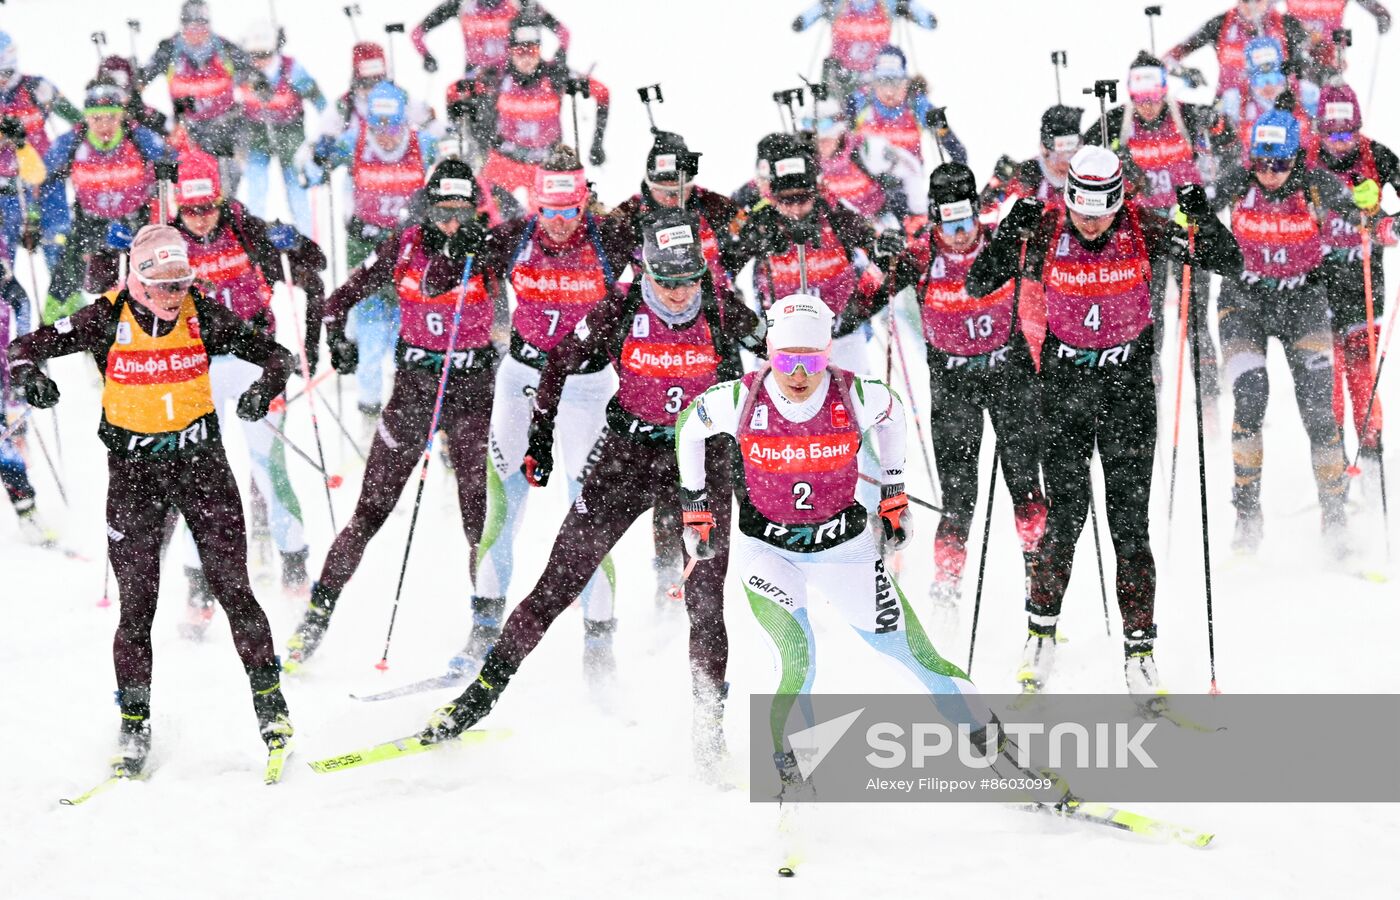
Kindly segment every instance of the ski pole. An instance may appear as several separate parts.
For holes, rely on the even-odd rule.
[[[1375,325],[1374,288],[1371,253],[1372,247],[1372,238],[1365,215],[1363,217],[1361,233],[1362,245],[1362,259],[1368,353],[1368,372],[1372,379],[1372,393],[1368,398],[1366,415],[1358,434],[1358,444],[1357,459],[1365,441],[1374,404],[1374,394],[1378,380],[1378,366]],[[1386,539],[1387,559],[1391,557],[1390,533],[1388,511],[1388,501],[1385,482],[1384,461],[1380,437],[1377,435],[1377,461],[1380,484],[1383,527]],[[1347,469],[1349,477],[1356,477],[1359,473],[1354,461]]]
[[[657,133],[657,129],[651,104],[654,93],[656,103],[664,103],[660,83],[654,84],[637,88],[640,99],[644,103],[652,133]]]
[[[1388,352],[1389,343],[1394,334],[1397,316],[1392,314],[1385,340],[1381,347],[1370,386],[1370,392],[1366,411],[1359,430],[1360,435],[1366,434],[1376,404],[1379,381]],[[1383,441],[1378,433],[1376,449],[1381,498],[1383,526],[1385,531],[1387,551],[1387,559],[1391,559],[1391,544],[1388,511],[1388,500],[1384,462]],[[1361,474],[1358,464],[1362,444],[1358,440],[1358,448],[1347,468],[1348,477],[1357,477]]]
[[[91,32],[90,39],[94,46],[98,61],[100,67],[105,57],[106,36],[104,31]]]
[[[1376,393],[1380,377],[1388,352],[1389,343],[1394,334],[1396,323],[1398,317],[1392,312],[1390,324],[1387,329],[1386,337],[1381,347],[1371,385],[1367,408],[1361,428],[1363,435],[1368,428],[1376,401]],[[1359,476],[1360,472],[1356,465],[1356,457],[1348,464],[1348,474],[1353,477]],[[1397,292],[1396,304],[1400,304],[1400,292]]]
[[[304,340],[304,329],[295,302],[295,290],[288,255],[284,250],[280,255],[284,284],[287,290],[288,303],[294,328],[294,333],[300,349],[300,369],[304,384],[310,387],[311,378]],[[327,471],[316,408],[314,391],[308,390],[306,394],[312,429],[324,485],[330,519],[333,531],[339,533],[331,491],[331,477]]]
[[[1149,24],[1150,49],[1153,57],[1157,56],[1155,40],[1155,19],[1161,16],[1163,8],[1159,5],[1152,6],[1148,6],[1143,10]]]
[[[353,4],[342,7],[343,11],[349,22],[355,42],[359,42],[360,38],[356,24],[355,17],[360,14],[360,8],[358,4]]]
[[[129,32],[130,50],[130,59],[134,70],[138,69],[138,58],[137,37],[141,28],[141,24],[139,20],[134,18],[126,19],[126,24]]]
[[[941,514],[944,512],[943,508],[916,496],[905,493],[910,502],[916,505]],[[859,473],[858,478],[867,483],[877,485],[882,485],[881,481],[865,473]]]
[[[948,127],[946,112],[946,107],[935,107],[925,113],[925,124],[933,136],[939,159],[940,165],[945,164],[947,159],[941,135]]]
[[[999,441],[995,447],[989,476],[983,540],[980,552],[978,574],[974,599],[974,610],[968,660],[967,673],[970,679],[975,649],[975,642],[989,548],[992,518],[1000,455]]]
[[[414,505],[386,637],[386,642],[381,657],[375,668],[381,671],[388,670],[387,659],[399,606],[412,544],[427,478],[429,464],[438,427],[458,332],[463,305],[476,254],[467,254],[462,278],[455,304],[447,348],[443,358],[443,370],[440,378],[426,440]]]
[[[1368,362],[1368,372],[1374,377],[1377,359],[1377,347],[1376,343],[1372,261],[1371,257],[1372,243],[1367,217],[1363,214],[1361,226],[1361,247],[1367,335]]]
[[[1052,51],[1051,56],[1052,67],[1054,72],[1056,89],[1057,105],[1063,105],[1060,71],[1063,67],[1067,69],[1067,51]]]
[[[1095,96],[1099,101],[1100,107],[1101,145],[1108,147],[1108,120],[1107,107],[1109,102],[1116,102],[1117,96],[1117,81],[1110,79],[1098,79],[1092,87],[1083,89],[1083,94]]]
[[[1087,482],[1089,493],[1089,504],[1100,587],[1104,614],[1106,634],[1111,636],[1111,628],[1104,572],[1099,522],[1093,487],[1092,472],[1092,465],[1095,454],[1091,452]]]
[[[282,429],[272,423],[270,419],[265,418],[261,421],[269,429],[289,448],[315,470],[323,476],[330,488],[339,488],[343,482],[343,478],[339,475],[330,475],[323,465],[318,464],[312,457],[294,443],[285,433]]]
[[[283,411],[290,404],[302,398],[310,387],[318,386],[332,375],[333,370],[329,368],[314,376],[309,385],[303,387],[301,391],[288,397],[279,396],[269,405],[269,411],[274,413]]]
[[[48,467],[53,477],[61,498],[65,506],[69,506],[69,501],[59,472],[54,463],[40,429],[36,427],[33,432]]]
[[[1188,339],[1195,339],[1195,335],[1188,336],[1189,313],[1188,306],[1192,301],[1190,294],[1192,287],[1192,268],[1188,261],[1183,266],[1181,279],[1179,307],[1179,341],[1176,389],[1169,485],[1167,555],[1170,559],[1172,540],[1172,528],[1179,447],[1179,438],[1185,368],[1185,352]]]
[[[27,249],[26,253],[30,275],[32,294],[32,307],[34,311],[34,323],[42,322],[42,310],[38,285],[35,255],[37,251]],[[21,223],[28,224],[29,212],[27,189],[24,183],[16,176],[16,184]],[[56,453],[59,465],[63,465],[63,452],[60,426],[57,407],[52,407],[52,412]],[[38,435],[38,427],[36,422],[35,431]]]
[[[1343,73],[1346,69],[1346,62],[1347,48],[1352,45],[1352,30],[1345,28],[1337,28],[1332,31],[1331,36],[1336,56],[1336,70]]]
[[[396,75],[394,46],[395,48],[394,34],[403,34],[405,31],[405,25],[401,22],[396,23],[388,23],[384,25],[388,55],[389,73],[390,80],[393,81]]]
[[[967,671],[970,676],[974,654],[984,577],[990,534],[990,525],[1000,450],[999,440],[995,443],[991,474],[989,480],[986,521],[980,560],[978,579],[975,593]],[[1025,267],[1031,230],[1023,229],[1020,235],[1021,244],[1014,283],[1012,326],[1014,330],[1019,319],[1019,301],[1023,284]]]
[[[902,374],[905,381],[911,414],[915,420],[916,434],[920,447],[922,457],[931,488],[940,491],[940,485],[936,477],[929,450],[922,428],[922,419],[920,415],[901,336],[897,326],[894,322],[893,302],[887,307],[890,315],[894,346],[899,358]]]
[[[110,548],[104,553],[104,581],[101,599],[97,603],[98,608],[108,608],[111,604],[109,593],[111,569],[110,560]]]
[[[337,224],[334,199],[334,169],[324,173],[324,183],[327,200],[328,230],[328,252],[332,284],[339,286],[339,257],[337,243]],[[335,379],[337,414],[344,416],[342,382],[338,372]],[[342,445],[341,454],[345,451]]]
[[[1200,371],[1200,325],[1198,305],[1191,301],[1188,306],[1191,323],[1191,342],[1196,413],[1197,439],[1202,527],[1204,568],[1209,654],[1211,679],[1210,694],[1219,694],[1216,679],[1216,666],[1213,619],[1213,593],[1210,548],[1204,425]],[[1188,232],[1188,254],[1195,254],[1195,231],[1191,228]]]
[[[362,461],[367,461],[367,455],[360,447],[345,425],[341,417],[325,403],[325,399],[318,390],[316,394],[321,401],[325,409],[337,426],[344,440],[349,443],[350,447]]]
[[[585,98],[590,97],[590,88],[588,79],[569,77],[565,80],[564,91],[569,96],[572,114],[573,133],[575,140],[575,150],[581,154],[577,101],[580,94]]]

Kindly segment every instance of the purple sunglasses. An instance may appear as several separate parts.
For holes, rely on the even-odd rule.
[[[829,351],[823,351],[816,353],[795,353],[783,351],[777,351],[771,356],[770,361],[773,368],[785,375],[793,375],[800,366],[809,377],[827,369],[829,358]]]

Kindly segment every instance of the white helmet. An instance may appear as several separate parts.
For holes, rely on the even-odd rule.
[[[1101,217],[1115,214],[1123,206],[1124,194],[1123,168],[1119,157],[1107,148],[1095,145],[1087,145],[1078,150],[1072,158],[1065,188],[1065,201],[1069,210],[1091,217]]]
[[[264,19],[255,21],[245,31],[242,42],[244,50],[251,54],[270,54],[275,53],[279,50],[280,38],[279,28],[270,21]]]

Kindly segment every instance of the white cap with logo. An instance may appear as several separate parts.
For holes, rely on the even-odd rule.
[[[808,294],[792,294],[775,301],[767,312],[767,340],[770,350],[776,351],[800,348],[806,349],[823,350],[831,345],[834,315],[828,306],[817,296]]]

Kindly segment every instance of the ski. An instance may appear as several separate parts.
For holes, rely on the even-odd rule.
[[[1211,726],[1198,722],[1183,715],[1169,705],[1165,696],[1158,696],[1144,702],[1137,703],[1140,715],[1146,720],[1159,720],[1167,722],[1183,729],[1206,733],[1210,733],[1227,730],[1225,726]]]
[[[292,745],[288,743],[283,746],[269,750],[264,773],[264,784],[269,785],[278,784],[282,780],[285,764],[292,754]]]
[[[64,806],[77,806],[107,791],[122,781],[137,781],[144,780],[146,776],[142,774],[131,774],[120,768],[114,768],[113,773],[84,793],[71,798],[60,798],[59,803]]]
[[[1122,809],[1103,803],[1082,801],[1071,796],[1056,804],[1038,802],[1017,806],[1024,811],[1042,813],[1070,820],[1096,824],[1157,840],[1178,843],[1199,849],[1208,847],[1215,837],[1214,833],[1201,831],[1169,823],[1159,819]]]
[[[381,692],[370,694],[349,694],[350,698],[364,702],[373,702],[391,699],[462,684],[470,680],[468,673],[448,673],[404,685]]]
[[[449,741],[428,743],[416,734],[389,741],[342,755],[307,763],[313,770],[322,774],[354,768],[455,745],[484,743],[506,737],[511,732],[501,729],[465,731],[459,738]]]

